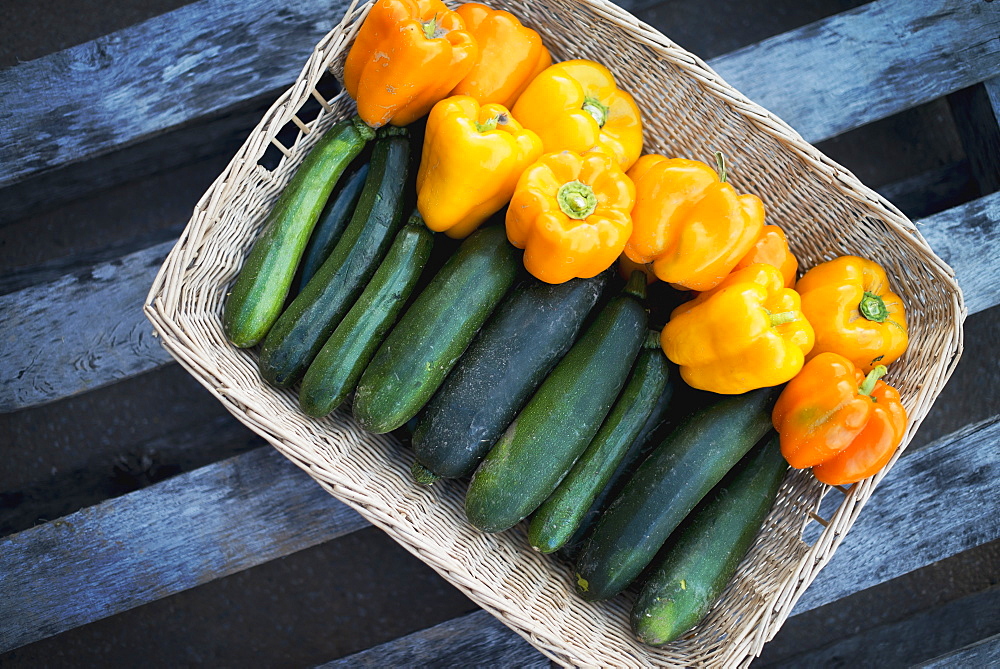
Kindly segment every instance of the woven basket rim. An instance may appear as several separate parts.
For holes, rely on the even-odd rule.
[[[277,131],[290,121],[322,74],[332,70],[352,39],[371,2],[352,1],[342,21],[319,42],[293,85],[273,104],[229,164],[201,198],[190,221],[158,273],[143,308],[168,351],[242,422],[266,439],[319,482],[322,487],[382,529],[553,660],[565,665],[579,664],[571,648],[526,624],[523,616],[513,615],[508,604],[488,597],[431,559],[419,538],[402,534],[400,522],[388,511],[363,502],[364,494],[346,487],[348,482],[331,481],[312,453],[297,443],[297,435],[280,432],[268,418],[253,411],[254,400],[220,371],[221,366],[204,356],[205,346],[180,318],[180,289],[186,272],[197,266],[204,241],[224,200],[261,170],[256,164],[263,147],[276,142]],[[603,0],[562,0],[576,5],[628,32],[637,43],[647,46],[698,84],[706,95],[735,112],[759,132],[774,139],[840,193],[853,200],[892,230],[921,262],[950,298],[945,356],[933,370],[934,375],[914,400],[921,410],[915,413],[903,444],[886,468],[874,477],[852,487],[818,539],[800,559],[798,569],[760,610],[760,619],[744,639],[733,640],[722,664],[746,665],[776,633],[816,574],[828,562],[874,489],[898,459],[957,364],[963,345],[964,300],[950,267],[935,255],[915,226],[899,210],[813,146],[782,121],[729,86],[708,65],[620,7]],[[295,155],[297,147],[280,147],[289,158]],[[375,437],[375,441],[388,446],[392,439]],[[321,102],[328,110],[335,100]]]

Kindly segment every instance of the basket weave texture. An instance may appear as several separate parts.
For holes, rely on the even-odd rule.
[[[634,596],[626,593],[601,604],[586,603],[574,594],[572,568],[530,549],[523,524],[497,535],[482,534],[466,522],[463,507],[466,482],[444,480],[428,488],[415,484],[409,471],[412,455],[391,437],[367,434],[344,410],[317,421],[298,411],[296,393],[267,387],[258,375],[256,351],[238,350],[226,342],[221,325],[222,303],[276,197],[323,131],[354,112],[354,102],[343,93],[327,101],[315,89],[325,72],[340,76],[347,50],[371,3],[353,3],[341,23],[318,44],[294,85],[278,100],[198,204],[192,218],[152,285],[144,310],[169,352],[237,417],[318,481],[326,490],[348,504],[555,661],[568,666],[747,666],[788,616],[798,598],[834,552],[886,471],[849,489],[832,517],[811,544],[802,539],[824,494],[832,491],[805,472],[790,472],[760,535],[716,607],[686,638],[658,650],[638,643],[629,630],[628,615]],[[610,67],[621,87],[633,94],[644,115],[646,152],[701,159],[723,150],[732,165],[730,180],[738,191],[759,194],[767,207],[768,222],[783,226],[803,268],[850,252],[882,263],[908,308],[910,348],[892,367],[889,380],[899,388],[910,418],[904,448],[955,367],[961,352],[965,307],[951,269],[935,256],[913,225],[899,211],[805,141],[788,126],[725,83],[699,59],[625,11],[603,0],[494,0],[492,6],[513,11],[525,23],[541,33],[555,60],[589,57]],[[265,170],[257,162],[272,143],[286,155],[274,171]],[[323,105],[318,117],[306,124],[296,114],[311,97]],[[292,147],[277,144],[276,133],[291,122],[301,130]]]

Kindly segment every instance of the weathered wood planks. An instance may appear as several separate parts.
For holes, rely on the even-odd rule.
[[[0,72],[0,89],[11,92],[0,100],[0,188],[61,166],[95,157],[199,120],[276,91],[292,82],[313,46],[344,12],[347,0],[299,0],[280,4],[267,0],[203,0],[97,40]],[[963,0],[880,0],[709,61],[733,86],[789,123],[808,140],[814,142],[993,77],[1000,69],[1000,45],[994,38],[1000,25],[1000,8],[994,3]],[[51,131],[54,118],[62,125],[59,133]]]
[[[0,540],[0,650],[8,650],[167,596],[365,527],[369,524],[348,507],[327,494],[289,461],[268,447],[234,457]],[[944,438],[903,457],[881,484],[847,539],[804,596],[796,612],[807,610],[1000,537],[1000,520],[991,506],[982,504],[982,485],[1000,476],[1000,455],[994,446],[1000,439],[1000,416]],[[446,636],[431,636],[442,649]],[[397,639],[396,654],[407,645]]]
[[[273,448],[265,447],[208,466],[0,540],[0,653],[309,547],[368,526],[360,516],[328,494]]]
[[[957,667],[995,667],[1000,666],[1000,633],[975,643],[917,665],[914,669],[951,669]]]

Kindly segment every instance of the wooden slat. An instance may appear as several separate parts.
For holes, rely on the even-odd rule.
[[[0,89],[8,92],[0,101],[0,188],[38,173],[112,151],[281,89],[292,82],[313,45],[344,14],[345,0],[302,0],[278,3],[271,0],[203,0],[97,40],[0,72]],[[810,141],[817,141],[984,80],[1000,72],[1000,47],[995,39],[1000,13],[997,4],[959,0],[880,0],[709,61],[731,84],[790,123]]]
[[[106,502],[0,540],[0,653],[307,548],[368,526],[358,514],[325,492],[294,465],[271,447],[263,447]]]
[[[140,309],[159,265],[172,245],[170,241],[48,283],[0,296],[0,322],[4,322],[8,333],[4,348],[0,349],[0,412],[8,412],[60,399],[157,368],[172,361],[150,334],[151,330]],[[1000,253],[1000,194],[995,193],[917,223],[933,248],[955,268],[971,314],[1000,304],[1000,283],[993,278]]]
[[[317,669],[337,669],[401,667],[508,667],[548,669],[551,662],[533,647],[487,612],[481,610],[319,666]]]
[[[970,645],[938,657],[919,665],[914,669],[952,669],[958,667],[995,667],[1000,666],[1000,633]]]
[[[879,0],[808,25],[712,60],[710,64],[734,87],[790,124],[808,141],[814,143],[996,76],[1000,69],[1000,4],[965,0]]]
[[[4,325],[4,346],[0,348],[0,411],[10,411],[65,397],[148,371],[173,360],[152,335],[152,328],[140,310],[150,286],[166,255],[175,242],[166,242],[48,283],[0,296],[0,320]]]
[[[367,526],[367,522],[327,493],[271,448],[262,448],[212,465],[0,540],[0,646],[1,652],[190,588]],[[1000,476],[1000,455],[994,445],[1000,440],[1000,417],[937,441],[903,458],[880,486],[852,532],[806,595],[796,613],[895,577],[1000,537],[1000,520],[991,506],[982,504],[982,486]]]

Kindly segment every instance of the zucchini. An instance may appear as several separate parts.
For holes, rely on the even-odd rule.
[[[403,223],[404,187],[409,171],[409,144],[406,131],[400,128],[379,130],[380,137],[375,143],[364,188],[358,205],[351,220],[331,254],[303,290],[280,316],[265,339],[261,350],[259,366],[262,377],[271,384],[280,387],[288,387],[302,377],[311,362],[371,278]]]
[[[433,243],[433,234],[425,225],[419,214],[414,214],[407,225],[398,233],[385,258],[357,301],[337,327],[309,367],[303,379],[299,394],[300,407],[308,415],[322,417],[334,410],[354,388],[375,351],[393,325],[417,282],[430,254]]]
[[[781,454],[777,434],[773,433],[749,453],[706,498],[673,534],[659,554],[632,610],[631,621],[633,631],[643,643],[658,646],[674,641],[704,617],[725,588],[752,544],[774,502],[788,466]]]
[[[559,549],[570,539],[598,494],[604,487],[649,417],[668,383],[668,364],[660,346],[658,331],[649,331],[645,345],[637,360],[630,376],[611,412],[590,444],[552,494],[538,509],[533,516],[528,531],[528,539],[532,546],[543,553],[549,553]]]
[[[672,532],[697,504],[771,427],[771,408],[777,395],[778,388],[763,388],[741,395],[728,397],[700,411],[674,429],[638,468],[635,474],[600,519],[577,561],[577,586],[581,596],[590,601],[608,598],[624,590],[650,562]]]
[[[364,162],[355,170],[343,178],[336,193],[326,203],[303,255],[298,286],[299,293],[303,289],[335,247],[359,202],[368,171],[368,163]]]
[[[510,528],[535,510],[553,491],[596,434],[622,388],[645,337],[647,317],[640,300],[644,296],[645,276],[637,271],[623,293],[611,299],[577,342],[552,371],[488,454],[474,474],[466,496],[466,514],[472,524],[483,531],[496,532]]]
[[[356,116],[335,125],[323,135],[306,157],[283,191],[269,215],[263,231],[255,242],[226,299],[222,319],[224,333],[231,343],[241,348],[254,346],[264,338],[281,313],[303,251],[324,205],[342,172],[374,136],[373,130]]]
[[[576,279],[554,286],[531,278],[501,304],[422,412],[412,442],[418,461],[439,476],[457,478],[471,474],[482,458],[497,440],[554,365],[572,346],[586,318],[596,303],[610,276],[606,272],[590,279]]]
[[[380,347],[364,372],[356,390],[353,407],[355,417],[365,429],[375,433],[384,433],[398,428],[415,416],[435,392],[483,324],[512,285],[520,267],[520,252],[508,242],[504,228],[499,226],[480,229],[467,238],[414,301]]]

